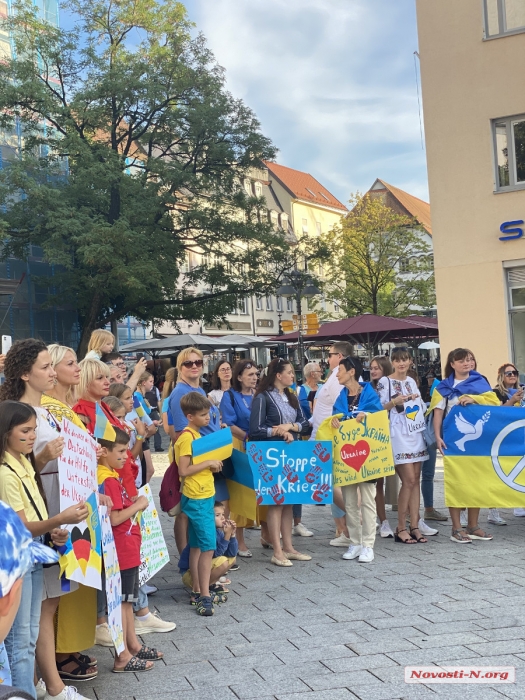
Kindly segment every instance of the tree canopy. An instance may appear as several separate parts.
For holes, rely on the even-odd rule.
[[[82,330],[80,349],[84,350],[92,329],[131,314],[141,320],[219,320],[249,294],[268,294],[275,283],[266,273],[269,266],[279,269],[288,248],[282,232],[272,229],[262,200],[247,196],[241,185],[249,169],[275,156],[275,148],[264,135],[253,111],[226,91],[224,72],[188,20],[184,6],[175,0],[66,0],[64,6],[76,20],[72,29],[58,29],[40,18],[30,0],[18,0],[7,23],[13,39],[14,57],[0,62],[0,128],[9,133],[19,121],[23,134],[22,149],[0,173],[0,222],[4,224],[3,256],[26,257],[31,244],[41,246],[47,261],[59,266],[55,279],[57,291],[49,303],[76,307]],[[191,253],[192,266],[185,265]]]

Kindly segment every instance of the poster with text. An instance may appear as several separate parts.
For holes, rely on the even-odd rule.
[[[100,506],[100,516],[102,535],[102,546],[104,558],[105,576],[105,588],[107,601],[108,619],[108,625],[113,642],[117,653],[120,654],[125,648],[123,636],[121,596],[121,577],[117,554],[111,525],[106,506]]]
[[[169,562],[169,556],[158,513],[149,485],[146,485],[138,490],[139,495],[143,495],[148,499],[149,505],[140,515],[140,522],[142,539],[141,548],[141,563],[139,571],[139,581],[140,585],[144,584]]]

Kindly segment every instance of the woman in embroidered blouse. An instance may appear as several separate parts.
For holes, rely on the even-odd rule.
[[[268,366],[266,375],[262,377],[253,400],[249,428],[249,440],[264,441],[273,440],[289,442],[299,439],[300,435],[308,434],[310,426],[302,411],[297,397],[290,389],[295,380],[294,367],[286,360],[277,357]],[[292,542],[292,524],[293,518],[292,505],[269,506],[267,520],[270,540],[274,551],[271,561],[274,565],[286,567],[292,566],[292,560],[306,561],[311,559],[310,555],[305,555],[296,551]],[[280,538],[282,534],[282,548]]]

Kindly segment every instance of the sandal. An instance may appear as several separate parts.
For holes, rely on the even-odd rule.
[[[71,655],[63,661],[56,663],[58,673],[61,679],[66,680],[73,680],[82,681],[96,678],[98,674],[98,670],[97,668],[83,663],[73,655]],[[69,671],[63,670],[67,664],[75,664],[74,668]]]
[[[197,605],[198,601],[200,597],[200,592],[197,592],[191,591],[190,596],[190,605],[194,605],[193,606]]]
[[[139,652],[135,654],[136,658],[144,660],[152,660],[152,661],[161,659],[164,656],[162,652],[157,651],[157,649],[149,647],[143,644]]]
[[[82,653],[78,652],[73,654],[78,661],[88,666],[97,666],[97,659],[94,658]]]
[[[415,539],[417,543],[427,543],[428,539],[424,536],[421,533],[418,527],[414,528],[410,528],[410,534],[413,539]],[[419,532],[420,536],[418,537],[413,534],[415,532]]]
[[[467,526],[467,531],[468,535],[471,539],[475,539],[480,540],[489,541],[493,539],[493,535],[484,531],[478,526],[471,528]],[[479,533],[481,534],[474,534]]]
[[[460,529],[453,529],[451,534],[450,540],[456,543],[464,544],[468,543],[472,543],[472,539],[467,535]]]
[[[229,593],[229,589],[225,588],[222,584],[216,583],[215,584],[211,584],[209,588],[210,592],[223,593]]]
[[[137,672],[148,671],[154,669],[154,665],[151,661],[147,661],[143,659],[140,659],[135,656],[133,656],[128,662],[125,667],[121,668],[117,668],[113,667],[112,672],[116,673]]]
[[[396,530],[394,534],[394,541],[397,543],[411,544],[415,544],[416,540],[409,536],[406,540],[400,537],[400,533],[403,532],[409,532],[406,528],[399,530],[397,527]]]
[[[230,579],[225,576],[221,576],[219,580],[219,584],[224,585],[229,585],[233,582]]]
[[[198,601],[196,607],[196,611],[198,615],[203,616],[212,616],[214,613],[214,609],[211,597],[207,597],[201,596]]]
[[[268,549],[273,549],[273,545],[261,537],[260,542],[263,548]]]

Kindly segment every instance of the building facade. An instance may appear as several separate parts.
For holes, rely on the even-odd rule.
[[[525,372],[525,92],[522,87],[525,70],[525,1],[519,0],[417,0],[418,27],[433,237],[437,300],[442,356],[455,347],[469,347],[475,352],[480,370],[493,382],[500,365],[512,359]]]

